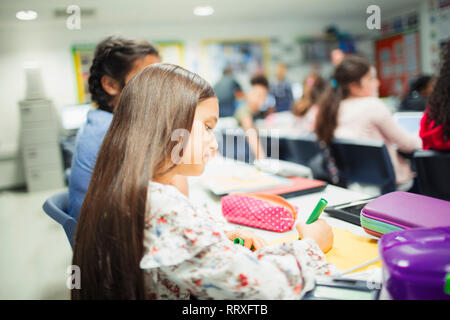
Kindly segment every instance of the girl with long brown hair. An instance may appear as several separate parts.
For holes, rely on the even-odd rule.
[[[334,137],[351,139],[360,141],[369,140],[375,140],[384,142],[388,148],[396,176],[397,183],[407,183],[414,177],[408,163],[398,155],[396,148],[405,152],[411,152],[420,147],[420,140],[418,136],[414,136],[408,133],[395,122],[389,109],[378,97],[379,82],[376,76],[375,68],[365,58],[349,55],[336,67],[331,83],[325,91],[319,103],[319,110],[316,121],[316,132],[318,139],[326,144],[330,144]]]
[[[212,130],[218,119],[218,102],[210,85],[197,75],[177,66],[166,64],[155,64],[139,72],[124,88],[111,125],[102,145],[80,216],[76,234],[73,264],[81,268],[81,289],[72,289],[72,299],[187,299],[192,296],[202,299],[248,298],[283,299],[301,298],[306,290],[311,288],[315,274],[330,273],[330,266],[326,263],[323,251],[330,250],[332,243],[332,229],[321,219],[310,225],[300,224],[296,226],[303,240],[276,246],[265,246],[255,237],[245,239],[245,247],[233,244],[218,217],[191,203],[189,199],[168,183],[173,175],[198,175],[202,173],[208,160],[218,146]],[[255,253],[248,249],[252,244],[258,249]]]

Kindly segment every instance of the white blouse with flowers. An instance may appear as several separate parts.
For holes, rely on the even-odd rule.
[[[139,265],[144,271],[148,299],[189,299],[191,295],[198,299],[300,299],[313,285],[315,275],[328,275],[332,273],[332,266],[326,263],[325,256],[312,238],[279,245],[267,246],[254,252],[242,246],[234,244],[224,235],[224,223],[204,209],[196,207],[180,192],[173,186],[150,182],[148,196],[151,200],[146,215],[144,238],[145,253]]]

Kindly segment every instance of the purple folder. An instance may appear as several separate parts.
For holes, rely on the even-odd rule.
[[[432,228],[433,227],[450,226],[450,202],[421,195],[405,192],[396,191],[381,196],[368,203],[361,211],[361,226],[369,233],[376,236],[381,236],[389,232],[398,230],[422,227]]]

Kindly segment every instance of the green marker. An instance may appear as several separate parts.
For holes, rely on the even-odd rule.
[[[450,295],[450,273],[448,274],[446,274],[445,283],[444,292],[448,295]]]
[[[325,199],[321,198],[314,209],[306,222],[306,224],[310,224],[316,221],[319,217],[322,212],[327,205],[328,203]]]
[[[243,239],[236,237],[238,238],[235,238],[233,242],[234,244],[238,244],[244,246],[244,242],[245,243]],[[255,249],[256,248],[252,245],[250,249],[250,250],[254,251]]]

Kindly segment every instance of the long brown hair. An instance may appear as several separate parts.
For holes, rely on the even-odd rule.
[[[371,64],[364,58],[350,55],[345,57],[344,59],[336,68],[332,79],[319,101],[319,109],[316,121],[315,131],[319,140],[329,144],[333,138],[335,130],[337,126],[337,117],[339,108],[341,101],[349,96],[349,85],[353,83],[360,83],[361,78],[369,72]]]
[[[144,68],[132,78],[122,91],[114,117],[100,149],[89,187],[79,217],[72,263],[80,267],[81,275],[81,290],[72,289],[72,299],[145,299],[145,288],[142,271],[138,265],[144,253],[143,239],[145,211],[150,207],[147,197],[148,183],[167,161],[178,141],[171,141],[171,134],[176,129],[182,128],[191,131],[196,107],[199,102],[214,96],[214,91],[208,83],[197,75],[177,66],[166,64],[156,64]]]
[[[292,109],[293,114],[300,117],[303,117],[313,105],[317,103],[321,95],[326,87],[326,83],[324,79],[319,75],[315,74],[311,74],[304,80],[303,85],[303,92],[302,96],[299,101],[294,102]]]

